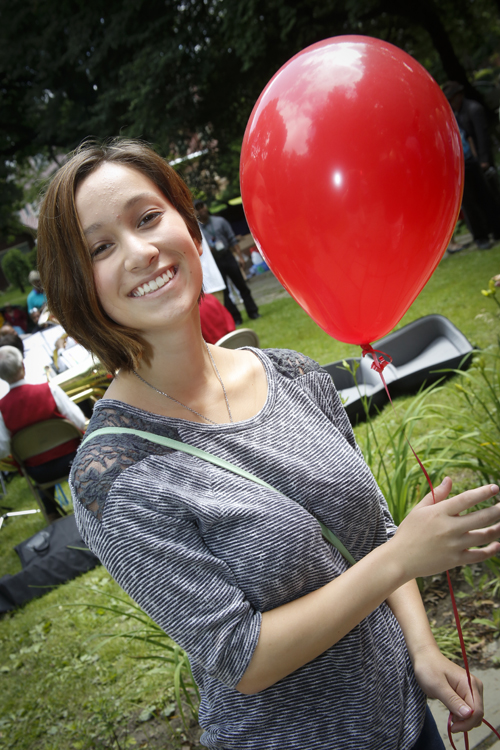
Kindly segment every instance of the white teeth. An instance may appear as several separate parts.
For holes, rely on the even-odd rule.
[[[133,291],[132,296],[137,297],[143,296],[160,288],[169,283],[169,281],[173,278],[175,274],[173,270],[169,269],[160,276],[157,277],[157,278],[138,287]]]

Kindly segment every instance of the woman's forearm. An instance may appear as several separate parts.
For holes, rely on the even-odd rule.
[[[263,614],[259,641],[249,665],[237,688],[241,693],[252,694],[261,691],[298,669],[321,654],[341,639],[378,606],[396,589],[404,583],[404,573],[388,543],[377,548],[351,568],[328,584],[309,594]]]
[[[464,511],[496,494],[498,486],[491,485],[469,491],[450,499],[445,499],[451,488],[451,480],[447,479],[435,490],[436,503],[429,494],[405,519],[392,539],[374,550],[344,573],[318,590],[263,614],[259,639],[251,660],[236,689],[249,695],[265,689],[315,658],[339,641],[387,598],[400,622],[412,655],[424,644],[431,646],[433,641],[415,583],[408,584],[416,577],[435,574],[456,566],[481,561],[499,552],[500,546],[495,540],[500,536],[500,505],[462,515]],[[482,549],[470,549],[479,545],[488,545]]]
[[[430,627],[416,580],[411,580],[391,594],[386,600],[398,621],[403,632],[410,657],[413,663],[416,653],[422,648],[434,647],[438,648]]]

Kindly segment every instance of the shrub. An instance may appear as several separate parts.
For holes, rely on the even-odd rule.
[[[24,293],[27,282],[28,275],[31,269],[27,256],[18,249],[14,248],[6,253],[2,261],[2,268],[7,279],[11,285],[19,287],[22,293]]]

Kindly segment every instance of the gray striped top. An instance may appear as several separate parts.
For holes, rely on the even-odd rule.
[[[188,653],[202,696],[200,723],[205,730],[201,741],[207,748],[249,750],[411,750],[422,727],[426,701],[415,680],[401,631],[389,607],[384,603],[333,647],[283,680],[256,695],[246,696],[234,690],[250,661],[258,639],[262,613],[319,588],[346,570],[346,561],[323,538],[316,517],[332,529],[358,560],[395,531],[386,503],[355,442],[351,427],[329,375],[308,357],[286,350],[252,350],[265,366],[269,392],[263,409],[251,419],[233,424],[213,425],[163,417],[109,399],[97,403],[88,432],[104,426],[121,426],[150,431],[194,445],[254,473],[279,490],[282,495],[201,460],[130,435],[100,435],[78,450],[71,476],[77,522],[83,538],[122,587]]]

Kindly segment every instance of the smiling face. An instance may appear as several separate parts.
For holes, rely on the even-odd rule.
[[[197,302],[202,284],[202,274],[200,261],[201,245],[194,241],[182,217],[153,182],[141,172],[120,163],[106,162],[85,178],[78,186],[75,196],[76,209],[88,246],[93,265],[97,293],[103,309],[115,322],[142,332],[146,338],[153,332],[174,324],[197,308]]]

